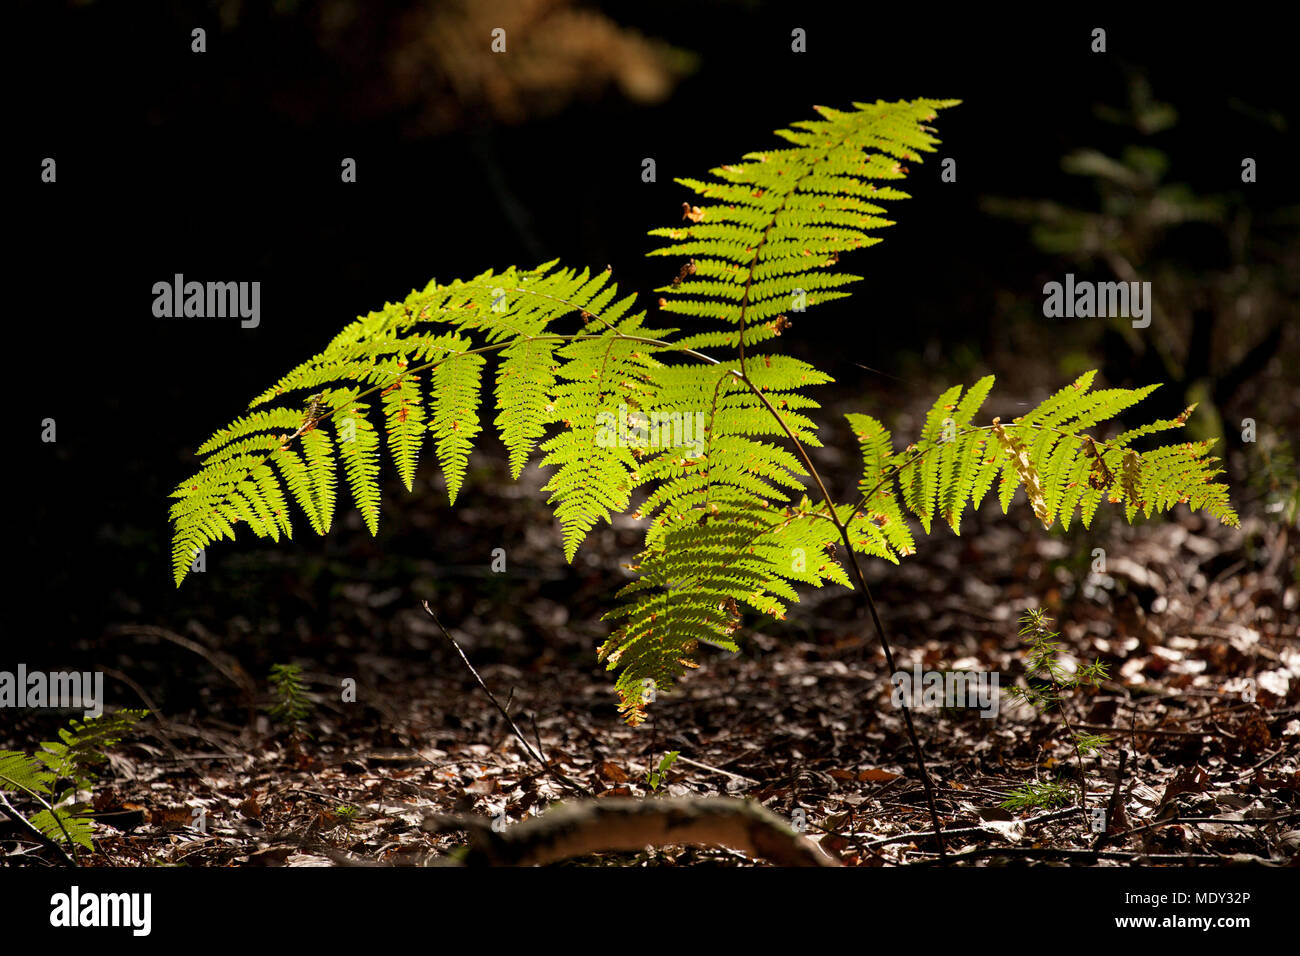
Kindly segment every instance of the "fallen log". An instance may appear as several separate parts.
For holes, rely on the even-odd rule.
[[[603,851],[637,851],[649,846],[688,845],[721,846],[751,854],[779,866],[836,866],[841,865],[779,817],[756,803],[726,797],[653,799],[611,798],[561,804],[545,813],[496,832],[484,816],[431,815],[421,823],[421,829],[429,834],[465,830],[470,834],[469,844],[448,863],[469,866],[539,866]]]

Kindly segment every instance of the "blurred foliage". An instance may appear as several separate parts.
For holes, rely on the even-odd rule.
[[[696,68],[696,56],[624,27],[605,14],[570,0],[277,0],[269,5],[241,0],[212,0],[223,32],[232,36],[285,34],[276,45],[278,63],[295,62],[289,52],[304,41],[314,46],[318,70],[282,69],[273,79],[273,104],[298,122],[314,122],[320,115],[343,116],[354,121],[398,119],[406,136],[418,137],[475,128],[489,123],[516,124],[556,114],[576,100],[614,95],[637,105],[666,101],[680,80]],[[495,30],[504,30],[505,54],[492,51]]]
[[[1264,433],[1253,447],[1249,471],[1251,488],[1263,497],[1265,513],[1274,516],[1284,524],[1295,527],[1300,516],[1300,475],[1291,442],[1270,431]]]
[[[1223,412],[1245,383],[1263,371],[1283,343],[1285,316],[1293,315],[1300,270],[1300,248],[1295,227],[1300,221],[1300,205],[1258,211],[1247,199],[1248,182],[1234,193],[1203,193],[1185,183],[1169,182],[1170,154],[1151,143],[1178,125],[1177,109],[1155,99],[1145,77],[1130,76],[1126,107],[1098,106],[1093,112],[1099,121],[1115,126],[1131,142],[1113,156],[1085,147],[1063,157],[1062,171],[1088,180],[1095,200],[1087,209],[1045,199],[988,198],[981,203],[986,212],[1027,224],[1035,247],[1058,261],[1057,267],[1097,281],[1151,281],[1154,317],[1149,329],[1134,329],[1126,319],[1095,326],[1111,381],[1160,380],[1173,386],[1163,398],[1173,405],[1200,403],[1196,438],[1223,437]],[[1237,105],[1236,111],[1284,130],[1282,117]]]

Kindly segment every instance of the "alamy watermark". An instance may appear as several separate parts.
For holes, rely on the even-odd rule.
[[[1043,287],[1044,300],[1043,315],[1048,318],[1132,317],[1133,328],[1146,328],[1150,325],[1152,300],[1150,282],[1095,282],[1084,280],[1076,282],[1073,273],[1068,273],[1064,282],[1048,282]]]
[[[103,714],[103,674],[99,672],[59,672],[28,671],[26,665],[19,663],[15,671],[0,671],[0,708],[12,707],[31,708],[83,708],[85,718],[97,718]]]
[[[61,928],[95,927],[102,928],[129,928],[136,937],[149,936],[151,931],[152,894],[147,892],[81,892],[79,885],[72,885],[68,892],[55,893],[50,898],[51,909],[49,922],[52,927]]]
[[[153,316],[160,318],[215,318],[240,317],[242,328],[256,328],[260,323],[260,281],[212,282],[184,281],[184,274],[175,274],[172,282],[158,281],[151,287],[154,295]]]
[[[981,717],[988,718],[996,716],[999,709],[999,672],[953,671],[923,671],[917,663],[911,671],[897,671],[892,675],[891,682],[893,686],[892,703],[897,707],[907,706],[913,709],[934,708],[978,708]]]
[[[597,445],[602,448],[617,447],[642,448],[688,448],[687,457],[695,458],[705,453],[705,416],[703,412],[670,412],[659,410],[644,412],[620,404],[617,416],[611,411],[600,411],[597,416]]]

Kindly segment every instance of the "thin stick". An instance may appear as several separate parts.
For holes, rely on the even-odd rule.
[[[889,837],[875,839],[865,844],[867,848],[883,846],[895,843],[908,842],[919,839],[936,837],[937,832],[950,836],[965,836],[988,835],[989,831],[980,826],[975,826],[938,831],[909,832]],[[1075,807],[1060,811],[1055,811],[1025,820],[1021,821],[1026,827],[1070,816],[1081,812],[1079,808]],[[851,837],[855,834],[844,834]]]
[[[1201,854],[1147,854],[1136,851],[1110,851],[1100,850],[1039,847],[995,847],[963,851],[948,858],[947,863],[992,856],[1051,857],[1084,861],[1102,859],[1123,860],[1135,865],[1146,862],[1167,863],[1191,863],[1224,864],[1224,856]],[[945,862],[939,859],[925,859],[903,865],[910,866],[929,866]],[[1260,858],[1261,863],[1269,862]]]
[[[245,693],[252,693],[256,691],[256,684],[238,662],[232,656],[228,655],[233,663],[226,663],[218,654],[202,644],[162,627],[147,625],[120,625],[109,629],[109,633],[149,637],[153,637],[171,642],[200,656],[210,663],[213,667]]]
[[[501,714],[528,755],[538,762],[546,772],[553,776],[560,784],[574,792],[590,797],[594,797],[590,790],[573,781],[550,765],[533,747],[527,740],[507,712],[484,682],[469,660],[460,646],[440,622],[427,600],[421,602],[441,632],[453,647],[488,698]]]
[[[530,712],[529,716],[530,720],[537,752],[545,759],[545,755],[537,725],[535,714]]]
[[[1205,817],[1175,817],[1134,828],[1117,835],[1117,839],[1122,840],[1134,835],[1168,826],[1184,824],[1211,824],[1252,827],[1284,822],[1300,818],[1300,814],[1292,813],[1266,818],[1236,820],[1227,818]]]
[[[133,690],[149,711],[149,715],[157,725],[156,733],[169,749],[174,757],[181,757],[181,751],[167,732],[168,725],[161,715],[157,705],[146,691],[128,675],[113,668],[101,667],[102,672]]]
[[[1092,849],[1099,850],[1104,847],[1110,836],[1111,825],[1118,807],[1125,777],[1125,773],[1128,757],[1128,749],[1121,749],[1116,774],[1115,784],[1107,807],[1104,828],[1093,844]]]
[[[1286,747],[1282,747],[1266,757],[1237,778],[1239,781],[1245,779],[1278,757],[1285,751]]]
[[[706,771],[754,784],[761,782],[752,778],[693,760],[679,754],[677,761],[683,763],[702,769]]]

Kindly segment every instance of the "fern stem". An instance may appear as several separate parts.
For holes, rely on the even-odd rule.
[[[837,514],[830,494],[802,444],[775,408],[756,386],[742,372],[739,376],[775,419],[789,438],[806,469],[817,485],[830,517],[841,537],[871,618],[876,634],[885,657],[887,669],[891,675],[896,671],[892,650],[868,585],[853,547],[847,527]],[[940,858],[945,861],[947,856],[932,783],[926,765],[922,748],[916,733],[910,709],[906,701],[900,701],[906,728],[912,747],[925,794]]]
[[[7,811],[8,815],[19,828],[25,830],[35,840],[39,843],[50,847],[61,856],[65,864],[69,866],[80,866],[79,862],[69,855],[56,841],[52,840],[29,822],[8,800],[4,793],[0,790],[0,804]]]
[[[67,853],[57,843],[44,835],[10,804],[1,790],[0,800],[13,818],[24,828],[39,837],[40,841],[57,849],[72,866],[81,866],[76,848],[76,844],[53,805],[46,801],[39,793],[8,777],[2,777],[7,783],[29,795],[43,806],[62,832],[68,843],[72,856],[69,862]]]

